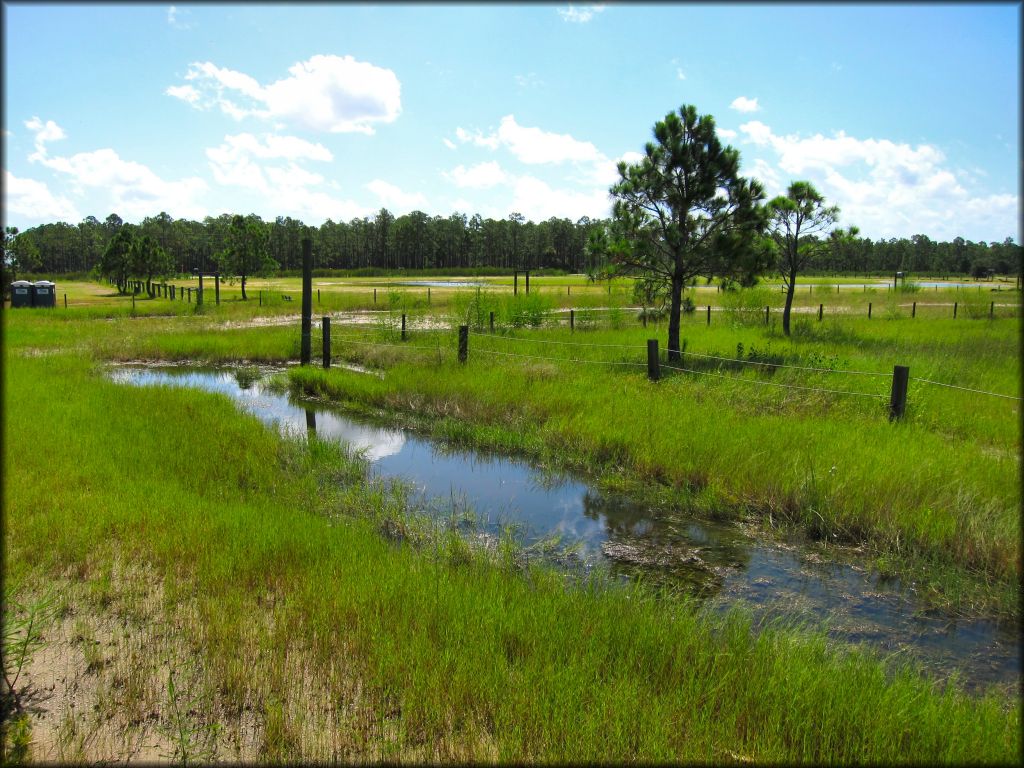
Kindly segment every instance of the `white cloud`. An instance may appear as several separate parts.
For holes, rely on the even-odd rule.
[[[57,221],[76,223],[83,218],[71,201],[64,197],[54,195],[45,183],[36,180],[17,177],[5,170],[4,189],[4,211],[23,216],[35,222],[46,223]]]
[[[461,188],[486,189],[508,181],[508,177],[497,162],[491,161],[477,164],[467,169],[461,164],[448,173],[443,175]]]
[[[264,86],[247,74],[216,66],[211,62],[198,62],[191,64],[185,78],[201,96],[193,99],[191,91],[165,91],[201,109],[217,106],[221,111],[237,120],[254,117],[313,131],[338,133],[355,132],[374,134],[374,124],[394,122],[401,112],[401,86],[394,71],[355,60],[352,56],[315,55],[308,60],[294,64],[289,70],[290,76]],[[232,100],[242,97],[242,105]]]
[[[365,186],[376,195],[384,206],[397,215],[407,213],[413,210],[423,210],[427,205],[425,196],[421,193],[407,193],[394,185],[376,178]]]
[[[180,9],[173,5],[168,8],[167,15],[167,23],[171,26],[178,29],[190,29],[192,25],[185,21],[183,17],[190,15],[189,9]]]
[[[454,151],[457,147],[453,142],[447,138],[443,138],[442,140],[445,146]]]
[[[113,149],[107,148],[75,154],[69,157],[49,157],[46,142],[67,137],[62,129],[52,121],[43,122],[35,117],[25,125],[35,132],[35,151],[28,159],[69,177],[73,191],[82,191],[86,186],[108,191],[113,209],[126,218],[142,218],[164,211],[176,217],[201,218],[206,210],[196,201],[207,189],[206,183],[196,176],[175,181],[164,180],[143,164],[121,159]]]
[[[533,87],[537,87],[543,85],[543,81],[539,79],[535,72],[531,72],[526,75],[518,74],[514,76],[514,79],[520,88]]]
[[[792,179],[811,180],[828,200],[840,206],[842,222],[859,226],[864,235],[872,237],[902,237],[924,232],[935,239],[952,239],[959,235],[974,239],[1002,238],[1009,234],[1019,237],[1019,200],[1017,195],[968,189],[959,181],[954,170],[946,166],[946,158],[938,148],[927,144],[913,146],[884,139],[858,139],[840,131],[830,138],[819,134],[804,138],[797,135],[778,136],[765,124],[753,121],[739,127],[749,142],[760,149],[774,154],[774,164],[760,158],[754,162],[752,174],[764,181],[772,194],[781,194]]]
[[[720,128],[716,128],[717,135],[722,138],[728,141],[733,139],[737,137],[737,132],[733,130],[729,129]]]
[[[460,127],[456,127],[456,137],[463,143],[471,143],[476,146],[481,146],[492,150],[497,149],[499,142],[498,136],[494,134],[485,137],[481,132],[477,131],[471,133]]]
[[[754,112],[759,111],[758,99],[756,98],[751,99],[741,96],[733,100],[730,105],[731,108],[741,112]]]
[[[681,68],[677,67],[676,70],[677,79],[682,81],[686,79],[685,73],[683,72]]]
[[[610,215],[611,205],[606,188],[588,192],[554,189],[543,181],[531,176],[522,176],[515,184],[510,210],[520,212],[529,220],[536,222],[546,220],[552,216],[577,220],[584,215],[593,218],[603,218]]]
[[[604,8],[602,4],[585,5],[577,8],[571,4],[566,8],[558,8],[558,13],[566,22],[581,23],[587,23],[597,14],[603,12]]]
[[[191,105],[196,105],[200,98],[200,92],[190,85],[185,85],[181,86],[169,86],[165,91],[166,94],[182,100]]]
[[[578,140],[567,134],[558,134],[544,131],[538,128],[519,126],[512,114],[502,118],[497,135],[499,140],[522,162],[528,164],[560,163],[568,161],[581,162],[594,162],[600,160],[603,156],[592,143]]]

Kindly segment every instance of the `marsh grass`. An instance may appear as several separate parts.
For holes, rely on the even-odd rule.
[[[686,601],[661,601],[641,587],[617,586],[599,579],[571,586],[555,571],[535,564],[515,569],[450,530],[420,544],[379,535],[384,519],[404,519],[402,492],[366,482],[341,448],[314,440],[313,449],[279,437],[217,395],[169,387],[123,388],[104,379],[87,359],[74,356],[16,357],[5,357],[5,511],[9,576],[24,583],[70,572],[74,583],[90,584],[90,610],[108,613],[136,600],[115,587],[130,583],[106,565],[114,559],[142,565],[159,586],[160,599],[141,610],[149,629],[185,645],[177,653],[196,660],[196,674],[170,692],[166,670],[150,665],[147,706],[173,728],[175,706],[199,702],[183,733],[220,724],[217,756],[283,760],[351,760],[604,762],[625,760],[721,762],[731,757],[773,762],[1013,762],[1021,757],[1020,703],[992,693],[976,698],[928,682],[909,667],[889,667],[859,651],[832,649],[822,635],[771,627],[755,633],[742,611],[716,620]],[[64,758],[95,756],[101,742],[73,715],[61,737]],[[98,700],[102,712],[118,708],[117,697]],[[500,372],[521,390],[524,385],[509,370]],[[627,393],[634,387],[621,375],[616,384]],[[617,425],[625,413],[603,413]],[[575,408],[564,415],[571,421],[583,415]]]

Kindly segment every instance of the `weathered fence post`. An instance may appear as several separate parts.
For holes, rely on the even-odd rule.
[[[990,305],[990,319],[994,319],[994,301],[992,301]]]
[[[330,316],[324,316],[322,320],[323,360],[323,366],[326,370],[330,368],[331,352],[330,323]]]
[[[373,293],[373,303],[376,304],[377,302],[377,290],[378,289],[374,288]]]
[[[658,339],[648,339],[647,344],[647,360],[648,376],[651,381],[657,381],[660,375],[658,348]]]
[[[711,320],[711,305],[707,305],[707,314],[706,323],[709,327],[710,326]]]
[[[769,322],[769,307],[770,306],[766,305],[765,312],[765,323],[768,324]]]
[[[957,316],[957,314],[958,302],[954,302],[953,317],[955,320]]]
[[[822,321],[823,317],[823,305],[821,302],[819,305],[818,318],[819,322]]]
[[[916,318],[916,301],[912,303],[912,318]]]
[[[428,304],[432,303],[431,302],[431,288],[428,286],[427,294]]]
[[[68,294],[64,293],[64,307],[66,310],[67,306],[67,295]]]
[[[901,418],[904,414],[906,404],[909,376],[909,367],[896,365],[894,366],[892,387],[890,405],[890,421]]]
[[[574,309],[570,309],[570,331],[574,333]]]
[[[525,270],[525,292],[528,296],[530,290],[529,269]]]
[[[468,325],[460,325],[458,333],[458,359],[460,363],[465,363],[468,355]]]
[[[319,288],[317,290],[317,303],[320,304],[321,302],[321,292]]]
[[[489,313],[489,330],[492,334],[494,331],[494,312],[492,309]]]
[[[259,306],[262,307],[262,292],[260,289],[259,294]]]
[[[567,285],[567,296],[571,295],[571,286],[569,285]]]
[[[872,311],[872,304],[873,303],[869,302],[868,309],[868,319],[872,318],[871,317]]]
[[[312,240],[308,237],[302,239],[302,291],[300,365],[309,365],[311,357],[311,319],[312,297]]]
[[[404,341],[406,340],[406,315],[404,312],[401,317],[401,340]]]

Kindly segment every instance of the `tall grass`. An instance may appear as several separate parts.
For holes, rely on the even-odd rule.
[[[403,499],[363,480],[359,464],[323,442],[304,450],[234,410],[227,398],[178,388],[118,388],[78,356],[20,357],[7,352],[4,362],[6,574],[24,583],[27,574],[71,573],[84,582],[100,579],[114,556],[147,565],[165,584],[165,611],[182,602],[196,605],[191,621],[177,631],[199,659],[227,719],[254,718],[264,738],[264,759],[330,759],[301,736],[313,692],[323,692],[341,759],[592,761],[951,762],[1013,762],[1021,757],[1020,704],[994,694],[970,699],[951,687],[939,689],[907,668],[890,669],[858,652],[829,648],[822,636],[778,628],[754,634],[742,613],[715,620],[685,602],[652,601],[644,590],[599,583],[567,586],[551,571],[531,566],[525,573],[468,549],[458,537],[441,535],[419,548],[388,542],[377,533],[381,519],[402,513]]]

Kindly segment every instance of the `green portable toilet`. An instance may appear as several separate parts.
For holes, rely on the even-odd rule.
[[[30,281],[19,280],[11,283],[10,291],[11,295],[11,308],[24,307],[32,307],[32,301],[33,285]]]
[[[32,303],[34,307],[56,307],[55,296],[55,283],[45,280],[41,280],[34,283],[32,295]]]

